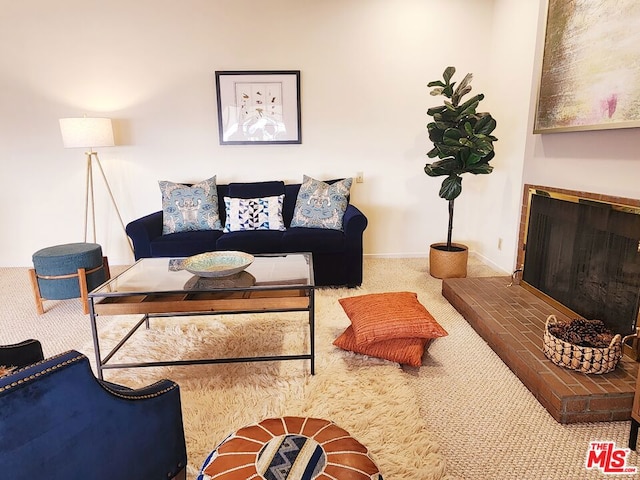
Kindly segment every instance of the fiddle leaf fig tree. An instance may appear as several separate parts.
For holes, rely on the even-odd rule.
[[[444,96],[443,105],[429,108],[427,114],[434,119],[427,126],[429,137],[433,144],[433,149],[428,152],[427,157],[440,159],[428,164],[423,168],[427,175],[432,177],[445,176],[438,195],[449,202],[449,222],[447,240],[447,250],[452,251],[452,239],[454,202],[462,190],[462,173],[489,174],[494,168],[488,163],[495,157],[493,143],[498,140],[492,133],[496,127],[496,122],[490,113],[475,111],[484,98],[484,94],[478,94],[465,101],[463,99],[472,89],[470,84],[473,77],[471,73],[467,74],[458,85],[451,81],[456,69],[451,66],[444,69],[443,80],[429,81],[428,86],[433,88],[430,93],[433,96]]]

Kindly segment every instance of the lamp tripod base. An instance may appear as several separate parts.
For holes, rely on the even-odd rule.
[[[97,243],[95,208],[94,179],[93,181],[93,163],[94,159],[99,170],[104,182],[107,191],[118,218],[120,224],[130,249],[133,254],[134,252],[133,246],[130,239],[126,233],[125,226],[111,189],[98,156],[97,152],[91,151],[85,153],[87,161],[86,174],[85,203],[84,237],[84,241],[87,242],[89,226],[89,211],[91,215],[91,222],[93,239],[93,243]]]

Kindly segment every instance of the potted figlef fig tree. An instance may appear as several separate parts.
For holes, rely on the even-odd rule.
[[[428,158],[439,158],[432,163],[427,163],[423,170],[430,177],[445,176],[439,192],[440,197],[448,201],[448,209],[449,217],[447,242],[431,244],[429,258],[430,274],[437,278],[466,277],[467,269],[468,249],[466,245],[452,242],[454,202],[462,190],[462,173],[489,174],[494,169],[489,163],[495,156],[493,144],[498,139],[492,135],[497,123],[489,113],[476,111],[480,101],[484,99],[484,94],[478,94],[463,102],[463,97],[471,91],[472,73],[467,74],[458,85],[451,81],[456,69],[448,66],[443,73],[443,79],[430,82],[428,86],[433,88],[430,93],[433,96],[441,95],[445,97],[443,105],[429,108],[427,114],[434,119],[427,126],[429,137],[433,144],[433,149],[428,152]]]

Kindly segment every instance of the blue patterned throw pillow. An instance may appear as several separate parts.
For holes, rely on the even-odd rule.
[[[282,214],[284,195],[254,198],[240,198],[224,197],[226,212],[226,220],[224,230],[225,233],[237,231],[256,230],[275,230],[284,231],[285,227]]]
[[[343,230],[343,217],[348,204],[349,192],[353,181],[350,177],[331,184],[316,180],[305,175],[297,197],[291,227],[301,227]]]
[[[216,182],[216,176],[191,186],[167,181],[159,181],[159,185],[162,195],[163,223],[163,234],[168,234],[188,231],[207,230],[221,230],[222,226],[219,218]]]

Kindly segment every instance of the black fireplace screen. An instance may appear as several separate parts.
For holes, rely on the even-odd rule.
[[[523,281],[585,318],[603,320],[611,331],[624,335],[634,333],[638,315],[640,288],[640,215],[634,212],[618,210],[609,204],[584,200],[572,201],[551,197],[545,192],[531,196],[523,273]]]

